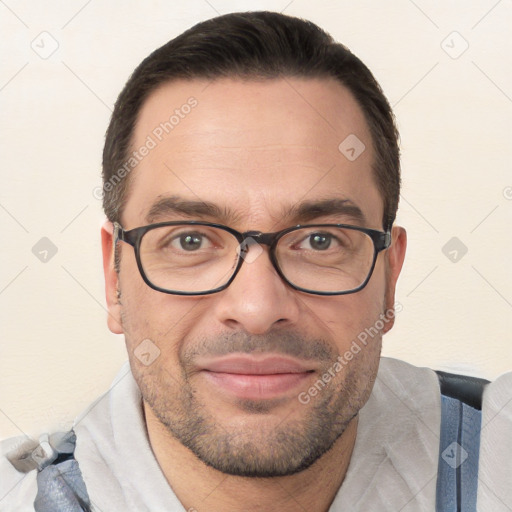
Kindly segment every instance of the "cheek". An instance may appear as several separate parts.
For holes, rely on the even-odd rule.
[[[159,339],[165,331],[169,331],[172,319],[180,314],[173,296],[156,291],[149,287],[143,280],[136,263],[134,255],[125,253],[122,258],[119,279],[119,284],[121,295],[123,326],[127,342],[131,343],[136,342],[138,338],[144,339],[144,337]]]
[[[309,297],[302,299],[311,318],[316,326],[317,332],[321,331],[325,332],[327,337],[331,339],[340,353],[344,352],[357,337],[362,332],[374,325],[385,308],[385,287],[383,281],[372,278],[367,286],[359,292],[342,296],[324,297]]]
[[[172,346],[175,337],[180,335],[180,318],[186,315],[173,296],[167,295],[152,289],[144,282],[136,267],[131,269],[123,268],[120,275],[121,307],[122,324],[126,343],[129,353],[133,353],[144,340],[149,340],[157,346],[161,352]],[[165,343],[165,339],[171,341]]]
[[[160,369],[179,375],[179,356],[187,339],[194,336],[206,309],[206,301],[202,298],[182,297],[162,293],[150,288],[142,281],[134,280],[128,281],[121,281],[122,322],[126,346],[133,371],[140,375],[152,375]]]

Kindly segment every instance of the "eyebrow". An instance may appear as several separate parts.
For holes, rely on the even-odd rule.
[[[292,223],[308,222],[323,217],[341,216],[346,217],[361,225],[366,225],[366,219],[362,209],[349,199],[333,198],[316,201],[307,201],[299,203],[288,209],[283,211],[283,217],[288,219]]]
[[[198,218],[202,221],[206,218],[213,219],[221,223],[228,225],[238,222],[242,219],[242,214],[238,213],[226,206],[221,207],[213,202],[197,200],[189,200],[176,196],[165,196],[159,198],[150,208],[146,216],[146,221],[150,223],[167,220],[174,215],[190,218]],[[304,201],[294,205],[283,207],[281,211],[281,221],[293,224],[308,222],[323,217],[347,217],[364,227],[366,220],[361,208],[349,199],[332,198],[323,200],[309,201]]]
[[[198,200],[188,200],[175,196],[166,196],[158,199],[150,208],[146,216],[146,220],[149,224],[159,220],[164,220],[173,215],[177,215],[192,218],[213,218],[225,223],[236,221],[240,216],[227,207],[220,207],[214,203]]]

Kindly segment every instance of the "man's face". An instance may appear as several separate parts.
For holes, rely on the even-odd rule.
[[[192,450],[204,462],[226,473],[250,476],[273,476],[291,474],[308,467],[332,446],[368,398],[377,371],[381,345],[381,332],[355,348],[356,337],[379,320],[379,316],[393,305],[395,284],[403,257],[403,236],[397,230],[391,248],[379,255],[371,280],[361,292],[339,296],[317,296],[294,290],[283,282],[270,262],[266,245],[256,259],[248,258],[229,287],[216,294],[190,297],[160,293],[145,284],[137,268],[133,247],[121,242],[120,275],[113,272],[109,230],[103,229],[110,329],[125,335],[132,372],[142,392],[146,414],[157,418],[173,437]],[[211,83],[199,81],[176,82],[160,87],[146,102],[137,121],[132,150],[147,144],[148,135],[157,142],[133,172],[121,225],[127,230],[152,223],[179,220],[201,220],[225,224],[241,232],[252,230],[274,232],[301,223],[344,223],[382,230],[383,202],[372,176],[374,155],[370,133],[360,108],[347,90],[334,81],[289,79],[248,81],[222,79]],[[362,220],[349,211],[309,212],[308,218],[292,218],[286,214],[302,203],[313,204],[338,199],[361,210]],[[211,203],[218,207],[219,214],[214,216],[176,211],[166,199]],[[347,158],[337,147],[352,133],[367,147],[355,160]],[[198,102],[192,109],[184,109],[169,134],[156,129],[192,97]],[[148,361],[161,351],[150,365],[137,357],[137,346],[151,339]],[[314,392],[307,392],[326,373],[332,377]],[[352,349],[352,360],[343,355]],[[120,301],[116,301],[116,287],[120,293]]]

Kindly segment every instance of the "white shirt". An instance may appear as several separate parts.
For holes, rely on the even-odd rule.
[[[328,512],[362,511],[367,512],[433,512],[435,508],[436,482],[439,453],[440,395],[437,376],[432,370],[415,367],[397,360],[382,357],[375,386],[367,403],[360,412],[356,442],[345,479]],[[75,420],[74,428],[77,438],[75,454],[84,479],[94,512],[186,512],[164,476],[152,451],[143,417],[141,394],[126,362],[108,391]],[[479,486],[478,511],[512,511],[512,471],[510,439],[512,420],[512,373],[498,379],[497,397],[488,386],[485,394],[484,415],[489,425],[482,433],[482,446],[490,450],[491,456],[481,461],[481,475],[487,485]],[[33,512],[33,503],[37,490],[35,471],[25,474],[17,472],[6,458],[0,458],[0,512]],[[15,445],[16,439],[2,443],[4,453]],[[507,447],[496,445],[496,435],[500,435]],[[495,461],[499,461],[504,471],[496,469]],[[509,411],[498,420],[496,413]]]

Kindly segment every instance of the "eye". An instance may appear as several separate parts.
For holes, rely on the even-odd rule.
[[[309,237],[311,247],[316,250],[324,250],[328,249],[331,245],[332,241],[332,235],[320,234],[314,234]]]
[[[319,232],[317,233],[311,233],[299,244],[299,248],[304,249],[312,249],[316,251],[324,251],[330,248],[334,244],[338,242],[333,235],[328,233],[323,233]]]
[[[204,249],[210,246],[208,238],[204,235],[196,232],[188,233],[183,233],[177,236],[170,241],[170,245],[175,249],[182,250],[190,252],[196,251],[200,249]]]

